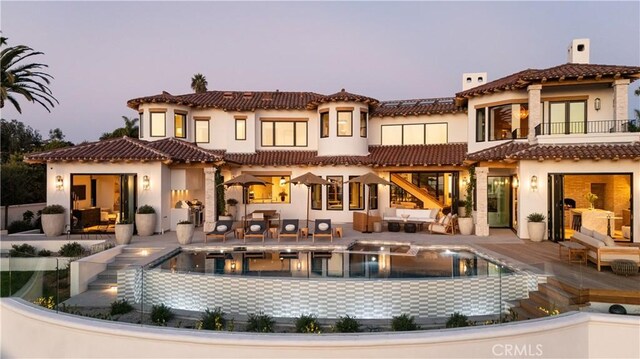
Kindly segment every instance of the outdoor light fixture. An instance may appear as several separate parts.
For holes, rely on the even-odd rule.
[[[299,260],[298,259],[297,266],[297,271],[301,271],[302,267],[301,261]]]
[[[279,183],[282,188],[286,183],[286,180],[284,176],[281,176]]]
[[[58,191],[62,191],[64,189],[64,185],[63,176],[59,175],[57,175],[56,178],[56,188]]]
[[[468,178],[467,177],[463,177],[462,180],[462,184],[466,186],[469,182]]]
[[[530,187],[532,191],[537,191],[538,187],[538,180],[537,176],[533,175],[531,178]]]
[[[234,272],[236,271],[236,263],[237,262],[233,261],[231,263],[231,271]]]
[[[601,108],[601,100],[600,98],[596,98],[594,101],[594,106],[595,110],[599,111]]]
[[[142,184],[143,190],[149,190],[150,188],[150,180],[148,175],[144,175],[146,176],[143,176]]]

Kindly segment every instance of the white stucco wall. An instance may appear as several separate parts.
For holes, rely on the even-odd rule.
[[[462,142],[466,142],[468,137],[467,132],[467,114],[462,112],[461,113],[449,114],[420,115],[420,116],[375,117],[370,119],[369,126],[369,145],[380,145],[382,135],[381,125],[387,125],[410,124],[435,123],[447,123],[448,143]]]
[[[318,107],[318,123],[317,127],[319,132],[319,113],[329,110],[329,137],[321,138],[318,132],[318,156],[343,156],[347,155],[356,156],[364,156],[368,155],[369,134],[367,137],[360,137],[360,109],[367,111],[367,105],[354,102],[333,102],[323,104]],[[338,108],[353,108],[352,113],[352,136],[341,137],[337,136],[337,114]],[[369,121],[368,126],[368,131],[370,134],[370,128],[371,123]]]
[[[640,206],[640,162],[631,160],[608,161],[594,161],[590,160],[570,161],[520,161],[518,172],[520,180],[518,191],[520,209],[518,217],[519,226],[518,233],[519,238],[529,238],[526,218],[530,213],[539,212],[547,216],[548,210],[548,191],[547,178],[549,173],[577,174],[610,173],[628,173],[633,175],[633,207],[636,214]],[[538,176],[538,191],[532,191],[530,185],[532,175]],[[634,234],[636,238],[640,233],[640,221],[636,215],[634,222]]]

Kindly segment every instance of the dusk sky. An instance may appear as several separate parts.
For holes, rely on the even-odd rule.
[[[47,139],[49,129],[60,127],[70,141],[97,140],[101,133],[123,126],[121,116],[137,117],[137,112],[126,107],[126,100],[168,91],[173,94],[190,93],[190,76],[199,72],[207,76],[209,90],[256,90],[307,91],[329,94],[341,89],[383,100],[452,96],[461,89],[461,73],[487,71],[490,81],[527,68],[544,68],[566,63],[566,49],[573,38],[591,38],[591,63],[640,66],[640,2],[551,2],[539,3],[501,2],[424,2],[396,3],[384,2],[312,3],[247,2],[239,3],[211,2],[1,2],[2,35],[9,38],[9,45],[25,44],[46,54],[31,60],[49,65],[48,72],[55,77],[50,88],[60,103],[49,114],[43,107],[20,99],[24,113],[18,114],[9,103],[2,111],[2,118],[19,120],[38,130]],[[630,109],[640,108],[639,97],[630,95]],[[639,81],[632,84],[630,91],[638,87]]]

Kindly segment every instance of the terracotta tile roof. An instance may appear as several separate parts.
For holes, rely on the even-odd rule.
[[[310,92],[250,91],[209,91],[202,93],[194,93],[174,96],[166,92],[158,95],[137,98],[129,100],[127,104],[130,108],[137,109],[140,104],[145,103],[167,103],[183,105],[193,107],[212,108],[221,109],[227,111],[252,111],[258,109],[305,110],[308,104],[313,101],[323,97],[323,95]]]
[[[25,157],[26,161],[33,163],[52,161],[159,161],[186,162],[214,162],[222,160],[222,153],[214,151],[208,151],[197,147],[193,144],[183,141],[171,138],[153,142],[130,138],[124,137],[94,142],[32,154]]]
[[[369,146],[371,160],[375,165],[386,166],[392,166],[397,165],[401,166],[422,165],[462,165],[466,155],[467,147],[467,143],[449,143],[447,144],[419,145],[374,146]]]
[[[387,116],[391,117],[402,116],[409,116],[426,115],[452,113],[463,112],[467,109],[456,106],[455,99],[451,97],[446,98],[418,99],[387,101],[383,101],[371,112],[370,117],[383,117]]]
[[[529,84],[536,83],[542,83],[550,81],[575,80],[582,79],[595,79],[611,77],[634,78],[638,78],[640,74],[640,67],[634,66],[603,65],[593,64],[578,64],[568,63],[545,69],[529,69],[521,71],[471,89],[457,93],[456,97],[461,98],[465,98],[498,91],[519,89],[526,88]]]
[[[269,166],[285,166],[298,165],[308,163],[309,160],[317,156],[317,151],[303,151],[283,150],[263,151],[256,151],[256,153],[226,153],[224,157],[226,161],[244,165]]]
[[[568,159],[572,160],[591,159],[629,159],[640,160],[640,142],[611,144],[600,143],[578,144],[544,144],[530,145],[525,142],[512,142],[496,146],[485,150],[472,153],[467,156],[468,160],[476,161],[525,160],[559,160]]]
[[[344,156],[317,156],[309,160],[308,164],[311,165],[323,166],[327,165],[364,166],[372,165],[373,163],[371,156]]]
[[[323,103],[332,102],[338,102],[342,101],[347,102],[357,102],[364,103],[368,105],[376,106],[379,102],[378,100],[368,97],[361,95],[346,92],[344,88],[339,92],[329,95],[323,96],[310,102],[307,106],[307,109],[315,109],[319,105]]]
[[[507,159],[511,155],[519,151],[524,150],[530,147],[529,142],[523,142],[509,141],[509,142],[500,144],[493,147],[476,152],[470,153],[466,157],[467,159],[473,161],[497,161]]]

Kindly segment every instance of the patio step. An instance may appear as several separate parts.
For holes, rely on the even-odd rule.
[[[547,297],[549,303],[554,303],[559,306],[564,306],[576,304],[581,304],[579,297],[573,294],[568,292],[561,288],[549,283],[539,284],[538,288],[538,292],[539,292]]]
[[[518,306],[516,306],[511,308],[517,315],[517,319],[518,321],[531,319],[535,319],[541,317],[536,313],[531,313],[526,309],[522,307]]]
[[[115,286],[117,286],[117,281],[115,281],[108,279],[102,279],[98,278],[92,282],[88,285],[88,289],[109,289]]]
[[[549,310],[558,309],[556,308],[543,305],[538,303],[531,299],[525,299],[520,301],[520,308],[524,309],[531,314],[529,319],[536,318],[540,318],[546,316],[546,313],[539,309],[540,306]]]

